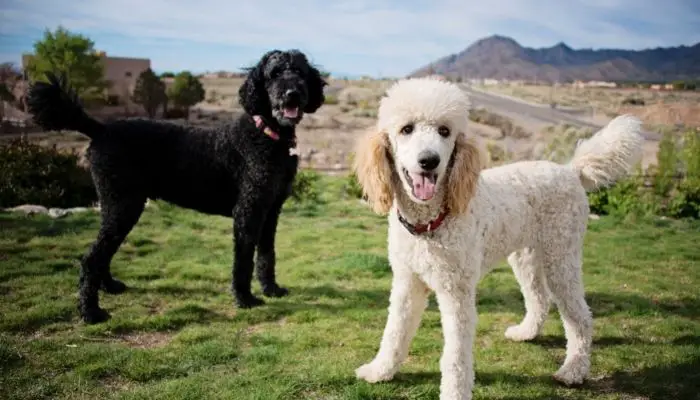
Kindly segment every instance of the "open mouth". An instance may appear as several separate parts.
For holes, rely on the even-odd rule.
[[[410,172],[404,168],[403,172],[409,184],[412,188],[413,195],[417,198],[423,201],[427,201],[433,198],[435,194],[437,174],[432,172],[428,172],[414,173]]]
[[[290,119],[294,119],[298,118],[299,114],[299,108],[298,106],[288,105],[283,105],[281,109],[283,117]]]

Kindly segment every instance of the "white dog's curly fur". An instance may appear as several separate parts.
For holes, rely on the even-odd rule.
[[[481,153],[465,134],[468,121],[469,98],[456,84],[427,78],[402,80],[391,87],[381,101],[376,129],[370,132],[358,142],[354,170],[370,204],[377,213],[389,213],[389,256],[393,277],[388,318],[378,353],[373,361],[357,369],[356,376],[370,382],[391,380],[407,355],[411,341],[418,328],[430,291],[434,291],[439,305],[444,336],[444,348],[440,362],[441,378],[440,399],[471,399],[474,376],[472,349],[477,319],[476,284],[499,261],[506,257],[516,276],[524,297],[526,314],[521,324],[506,329],[505,336],[516,341],[531,340],[538,334],[546,319],[551,299],[557,305],[564,325],[567,342],[565,362],[553,377],[566,385],[582,383],[589,371],[592,334],[592,317],[585,299],[582,278],[582,248],[589,212],[586,191],[610,184],[625,175],[641,154],[641,122],[633,116],[619,116],[577,148],[572,161],[565,165],[544,161],[520,162],[481,171]],[[449,212],[442,225],[429,233],[414,235],[399,221],[399,213],[411,224],[424,224],[435,219],[446,208]]]

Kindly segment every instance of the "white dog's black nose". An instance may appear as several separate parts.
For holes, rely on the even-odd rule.
[[[434,152],[425,150],[420,152],[418,156],[418,162],[422,169],[429,171],[434,170],[438,166],[440,162],[440,158],[438,154]]]

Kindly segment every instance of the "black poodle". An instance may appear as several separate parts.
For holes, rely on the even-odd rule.
[[[97,238],[81,262],[79,310],[85,323],[97,323],[109,319],[109,314],[98,306],[98,288],[112,294],[122,293],[127,287],[110,274],[110,264],[112,257],[142,214],[147,199],[160,199],[205,213],[233,217],[234,251],[232,289],[237,305],[245,309],[265,303],[250,292],[254,264],[254,254],[257,246],[257,274],[264,296],[282,297],[289,292],[275,282],[275,235],[281,207],[288,196],[298,167],[298,157],[289,153],[296,143],[295,128],[305,113],[313,113],[325,102],[323,88],[327,84],[302,52],[273,50],[265,54],[255,67],[248,69],[247,78],[239,90],[239,100],[245,112],[231,123],[216,129],[203,129],[150,120],[128,119],[102,123],[88,116],[64,79],[48,74],[48,83],[37,82],[30,88],[28,106],[35,122],[46,130],[76,130],[92,138],[87,153],[101,208],[102,223]]]

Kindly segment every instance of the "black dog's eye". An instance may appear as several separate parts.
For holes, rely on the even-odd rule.
[[[408,124],[408,125],[403,126],[400,131],[403,134],[410,134],[413,132],[414,128],[415,127],[411,124]]]
[[[443,137],[448,137],[450,134],[450,130],[448,127],[444,126],[440,126],[438,129],[438,133]]]

